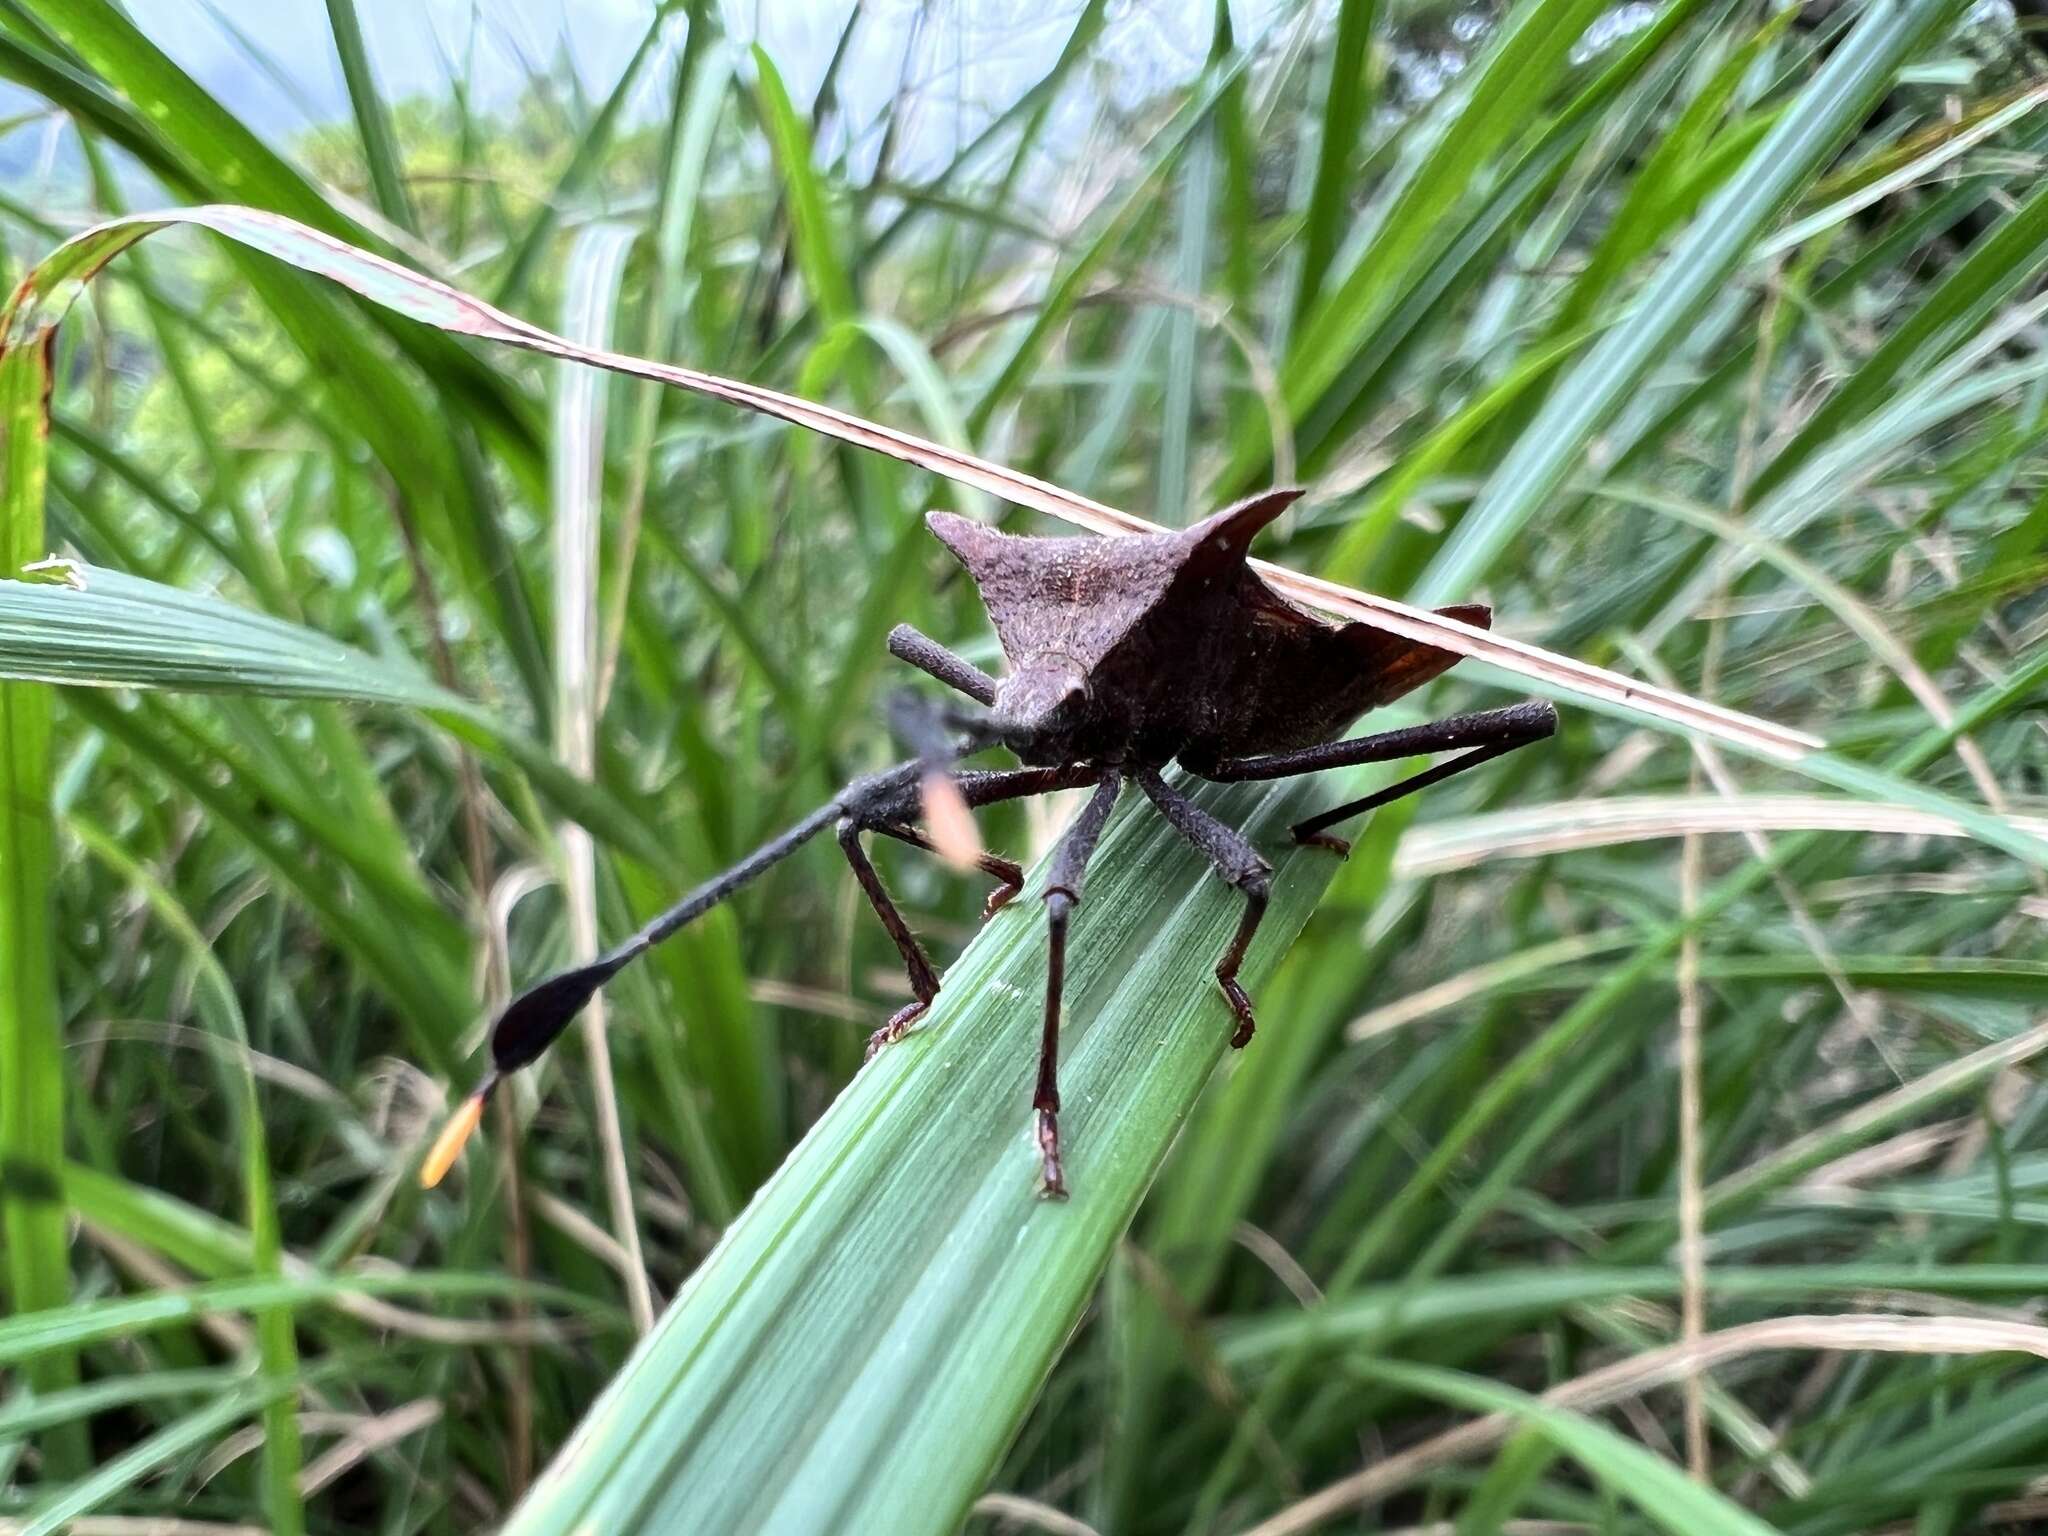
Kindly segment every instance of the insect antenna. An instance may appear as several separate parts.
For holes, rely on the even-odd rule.
[[[624,941],[585,964],[550,975],[515,998],[501,1014],[491,1033],[492,1067],[450,1117],[421,1165],[420,1182],[430,1188],[446,1174],[480,1121],[486,1103],[504,1077],[536,1060],[564,1031],[595,993],[630,962],[723,902],[850,812],[871,811],[901,801],[904,816],[913,814],[915,788],[934,771],[959,796],[946,770],[953,760],[980,745],[977,737],[943,742],[927,754],[873,776],[856,779],[826,803],[728,869],[701,884]],[[959,815],[972,825],[962,798]]]

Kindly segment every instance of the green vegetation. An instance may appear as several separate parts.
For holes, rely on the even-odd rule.
[[[0,387],[0,1530],[61,1531],[74,1517],[180,1517],[196,1532],[1289,1531],[1941,1533],[2038,1527],[2048,1443],[2048,1246],[2035,1175],[2048,1169],[2048,741],[2046,61],[2010,14],[1919,0],[1808,8],[1535,0],[1470,14],[1352,0],[1242,36],[1220,9],[1205,63],[1133,105],[1130,18],[1089,2],[1026,93],[983,132],[903,93],[874,125],[844,121],[846,46],[814,101],[706,18],[664,8],[609,97],[540,75],[516,110],[382,99],[352,0],[326,7],[351,120],[275,147],[182,73],[112,0],[5,0],[0,65],[60,128],[60,170],[1,190],[14,317]],[[1036,1201],[1028,1103],[1044,938],[1034,889],[976,933],[982,889],[897,848],[876,857],[951,969],[927,1023],[857,1074],[865,1033],[902,1000],[901,972],[826,839],[668,946],[496,1111],[450,1183],[424,1194],[413,1172],[497,1002],[584,942],[633,924],[886,757],[887,629],[907,621],[994,665],[980,606],[917,516],[930,505],[1050,528],[978,489],[647,381],[545,360],[450,297],[259,215],[64,241],[135,208],[264,209],[573,339],[823,400],[1167,524],[1276,479],[1311,487],[1261,551],[1294,569],[1417,603],[1490,600],[1505,633],[1826,738],[1798,765],[1685,737],[1642,710],[1569,708],[1558,739],[1377,816],[1348,862],[1292,852],[1248,973],[1263,1029],[1240,1057],[1208,972],[1236,903],[1156,818],[1118,814],[1076,925],[1064,1074],[1071,1204]],[[1545,685],[1471,662],[1386,715],[1395,724]],[[1212,794],[1264,837],[1338,788],[1313,784]],[[1042,854],[1060,812],[1010,805],[983,817],[992,847]]]

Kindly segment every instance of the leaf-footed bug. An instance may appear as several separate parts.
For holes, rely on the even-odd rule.
[[[1555,732],[1555,709],[1539,700],[1350,740],[1339,738],[1355,719],[1442,674],[1457,655],[1362,623],[1330,624],[1283,598],[1247,565],[1251,539],[1302,493],[1281,488],[1244,500],[1182,531],[1110,537],[1011,536],[953,514],[930,513],[927,524],[968,570],[994,625],[1007,667],[999,680],[905,625],[888,637],[891,652],[981,706],[936,713],[899,709],[898,729],[919,752],[911,761],[853,782],[816,810],[591,962],[547,978],[510,1003],[491,1033],[492,1066],[426,1157],[421,1180],[435,1183],[452,1163],[498,1081],[537,1058],[612,975],[830,827],[906,966],[914,999],[871,1036],[869,1054],[902,1037],[938,995],[940,979],[861,847],[868,832],[931,848],[917,824],[936,781],[968,807],[1087,786],[1094,792],[1054,849],[1045,884],[1048,960],[1039,1069],[1034,1101],[1044,1194],[1065,1197],[1059,1144],[1057,1062],[1067,936],[1092,851],[1127,780],[1141,791],[1244,899],[1243,918],[1215,970],[1236,1021],[1230,1044],[1241,1049],[1255,1031],[1254,1009],[1237,976],[1267,906],[1272,868],[1249,841],[1161,778],[1170,763],[1212,782],[1267,780],[1448,750],[1461,755],[1294,825],[1295,840],[1345,853],[1349,846],[1326,829]],[[984,915],[1004,905],[1023,885],[1019,865],[982,853],[976,863],[999,882]],[[986,746],[1006,747],[1023,766],[1010,770],[956,770],[954,761]],[[1441,609],[1448,616],[1484,628],[1491,613],[1482,605]]]

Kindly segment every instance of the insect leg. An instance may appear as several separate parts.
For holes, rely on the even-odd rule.
[[[1049,933],[1047,980],[1038,1078],[1033,1102],[1036,1113],[1036,1134],[1042,1161],[1042,1195],[1063,1200],[1067,1195],[1061,1162],[1057,1118],[1060,1102],[1057,1080],[1058,1039],[1063,999],[1066,945],[1071,912],[1080,902],[1086,866],[1122,787],[1121,777],[1113,772],[1101,779],[1095,792],[1067,832],[1052,858],[1044,891]]]
[[[1546,701],[1531,701],[1516,706],[1450,718],[1413,727],[1281,753],[1225,760],[1200,772],[1202,777],[1221,782],[1276,779],[1345,766],[1393,760],[1429,752],[1467,749],[1463,755],[1435,765],[1379,791],[1308,818],[1291,829],[1296,841],[1348,853],[1349,844],[1326,833],[1325,828],[1416,792],[1554,733],[1557,719],[1554,707]]]
[[[1230,1042],[1233,1048],[1244,1048],[1257,1027],[1251,1001],[1236,977],[1267,907],[1271,884],[1271,866],[1241,833],[1223,824],[1165,781],[1153,769],[1138,773],[1138,784],[1176,829],[1210,860],[1220,877],[1243,894],[1246,904],[1239,926],[1216,969],[1216,976],[1238,1021]]]
[[[896,946],[906,966],[914,1001],[897,1011],[869,1038],[866,1055],[871,1058],[882,1047],[902,1037],[938,994],[939,981],[926,953],[896,906],[860,843],[865,824],[850,816],[838,821],[837,840],[871,906]]]
[[[915,760],[849,784],[828,802],[726,870],[708,879],[625,940],[585,964],[548,976],[519,995],[502,1011],[491,1032],[492,1066],[439,1134],[421,1169],[421,1182],[429,1188],[445,1174],[480,1121],[486,1102],[503,1079],[538,1058],[566,1028],[597,991],[627,965],[784,860],[820,831],[849,814],[853,807],[888,802],[914,792],[923,764]]]
[[[1086,787],[1099,781],[1102,771],[1085,763],[1058,767],[1005,770],[968,770],[955,772],[955,778],[968,804],[974,807],[1063,790]]]
[[[906,624],[896,626],[888,637],[888,648],[891,653],[981,704],[988,705],[994,702],[996,682],[990,675]]]
[[[557,1038],[595,992],[619,970],[738,891],[858,806],[913,793],[920,765],[913,761],[852,783],[825,804],[723,872],[710,878],[625,940],[584,965],[548,977],[513,1000],[494,1025],[491,1042],[494,1067],[489,1083],[532,1062]]]
[[[1086,764],[1048,768],[955,771],[951,778],[970,808],[1091,785],[1099,780],[1100,770]],[[910,823],[919,811],[919,797],[899,791],[866,799],[852,813],[868,829],[933,853],[933,843]],[[982,916],[984,921],[1014,898],[1023,883],[1024,871],[1016,862],[985,853],[976,858],[977,867],[1000,883],[987,899]]]
[[[909,823],[921,803],[917,789],[898,778],[876,783],[872,793],[844,795],[837,837],[859,884],[904,959],[914,1000],[889,1018],[868,1040],[867,1057],[904,1036],[937,995],[940,984],[927,955],[895,904],[860,842],[863,832],[876,832],[932,852],[933,843]],[[952,780],[970,807],[1076,787],[1099,780],[1099,769],[1064,767],[1000,771],[974,771],[953,776]],[[1012,899],[1023,884],[1024,872],[1015,862],[985,853],[976,857],[977,866],[1000,882],[983,907],[984,921]]]
[[[978,868],[998,882],[997,888],[988,895],[982,914],[982,921],[986,920],[1009,903],[1020,890],[1024,880],[1024,870],[1016,862],[983,852],[975,860]],[[914,827],[904,823],[877,822],[868,829],[925,851],[937,853],[933,843]]]

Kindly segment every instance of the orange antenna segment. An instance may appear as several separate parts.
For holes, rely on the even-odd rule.
[[[444,1178],[479,1125],[485,1104],[485,1094],[478,1092],[469,1095],[450,1117],[437,1136],[420,1169],[419,1180],[422,1188],[433,1188]]]
[[[984,851],[975,822],[958,784],[944,771],[925,774],[921,783],[922,810],[932,845],[942,858],[958,869],[973,869]]]

